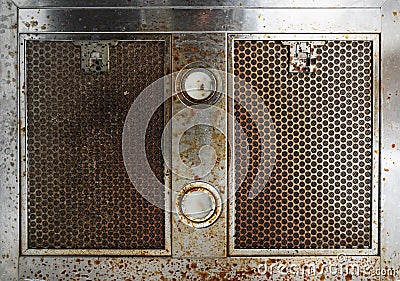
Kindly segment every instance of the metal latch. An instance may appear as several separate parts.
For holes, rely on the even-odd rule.
[[[118,45],[118,41],[112,40],[106,40],[94,41],[86,40],[84,41],[73,41],[74,45],[81,46],[81,67],[84,73],[91,74],[99,74],[104,73],[109,71],[109,47]]]
[[[325,41],[282,41],[282,45],[290,45],[290,53],[289,72],[297,73],[301,72],[308,73],[317,71],[316,62],[317,58],[316,51],[316,46],[321,46],[325,44]]]

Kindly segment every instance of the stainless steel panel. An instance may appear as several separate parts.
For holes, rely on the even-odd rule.
[[[18,280],[19,233],[19,194],[18,181],[19,181],[17,153],[18,120],[17,105],[18,57],[17,26],[17,9],[11,1],[2,0],[0,3],[0,126],[1,130],[0,139],[0,226],[1,230],[0,239],[0,280]]]
[[[85,280],[142,279],[149,280],[172,279],[186,279],[299,280],[309,279],[326,280],[397,280],[400,275],[391,276],[390,272],[379,274],[380,265],[389,270],[400,269],[399,257],[400,251],[398,235],[399,216],[398,205],[399,199],[396,154],[399,148],[396,142],[400,125],[396,123],[399,100],[395,93],[400,87],[398,79],[400,40],[398,33],[400,6],[398,0],[338,0],[320,1],[308,0],[294,1],[290,0],[254,1],[168,1],[158,0],[148,1],[136,0],[119,2],[105,0],[84,3],[72,0],[60,1],[15,0],[22,18],[17,18],[18,11],[11,1],[0,0],[0,39],[1,53],[0,70],[1,84],[0,123],[5,134],[0,137],[0,155],[4,161],[1,175],[0,210],[0,224],[5,230],[1,236],[0,280],[20,280],[37,278],[46,280],[68,280],[81,279]],[[58,38],[57,32],[84,32],[89,34],[78,35],[75,39],[98,38],[101,34],[108,33],[108,39],[117,39],[122,35],[114,32],[141,32],[180,33],[224,32],[229,31],[267,33],[348,33],[382,33],[382,139],[383,147],[374,151],[373,161],[382,161],[381,177],[382,183],[381,226],[379,256],[348,256],[344,265],[357,265],[368,271],[361,276],[353,272],[332,274],[325,271],[323,275],[305,276],[290,276],[270,271],[258,275],[257,269],[262,266],[303,265],[314,262],[318,269],[326,265],[338,265],[338,257],[326,256],[313,256],[313,251],[309,252],[310,257],[290,257],[270,256],[266,257],[186,259],[161,257],[152,259],[127,257],[123,258],[101,257],[21,257],[17,266],[19,222],[17,158],[18,121],[15,117],[18,110],[16,88],[18,60],[15,56],[18,46],[17,30],[27,33],[52,33]],[[90,16],[85,7],[100,8],[106,10]],[[108,22],[99,27],[90,18]],[[201,20],[204,16],[212,25],[207,25]],[[79,8],[71,13],[65,7]],[[45,6],[57,8],[45,11]],[[166,9],[173,15],[167,17]],[[177,16],[178,21],[174,21],[173,16]],[[385,3],[382,9],[378,8]]]
[[[194,228],[181,222],[178,215],[174,212],[172,222],[172,229],[173,257],[226,257],[226,223],[227,173],[228,169],[226,155],[227,146],[226,129],[226,95],[223,95],[215,105],[203,111],[186,105],[175,96],[173,97],[172,142],[173,191],[172,202],[175,202],[180,190],[192,182],[203,181],[212,185],[219,191],[223,201],[222,212],[217,221],[212,225],[206,228]],[[187,65],[196,62],[200,62],[219,71],[225,71],[225,34],[177,34],[172,37],[172,69],[175,74]],[[208,173],[197,174],[191,170],[186,172],[185,164],[191,167],[199,165],[201,160],[207,163],[214,160],[214,154],[216,158],[212,166],[205,168],[211,168]],[[224,84],[219,81],[218,91],[224,93]],[[202,151],[203,146],[211,146],[212,152]]]
[[[222,32],[229,31],[233,32],[284,33],[313,33],[317,32],[322,33],[368,33],[381,32],[381,14],[379,9],[367,9],[363,8],[347,9],[317,9],[290,9],[253,9],[245,8],[183,9],[179,8],[159,9],[104,9],[93,8],[89,9],[19,9],[19,32],[26,33],[71,32],[191,32]]]
[[[382,44],[382,60],[381,101],[382,127],[381,134],[382,140],[381,149],[375,152],[373,157],[381,157],[381,209],[380,213],[381,219],[381,230],[380,234],[382,263],[381,264],[382,269],[398,270],[391,280],[398,280],[400,276],[400,210],[399,206],[400,198],[400,145],[399,141],[400,123],[400,35],[400,1],[387,1],[382,10],[382,32],[381,36]]]
[[[14,2],[19,8],[40,7],[127,7],[131,6],[148,7],[161,7],[165,6],[186,7],[206,6],[213,7],[248,7],[261,8],[266,7],[277,8],[320,8],[325,7],[340,8],[363,7],[380,8],[386,0],[327,0],[318,2],[313,0],[273,0],[266,2],[262,0],[251,0],[247,1],[235,0],[228,0],[218,1],[208,0],[204,1],[200,0],[194,0],[190,1],[186,0],[154,0],[150,1],[146,0],[134,0],[116,3],[115,1],[109,0],[103,0],[83,3],[75,0],[58,0],[54,1],[48,0],[14,0]]]

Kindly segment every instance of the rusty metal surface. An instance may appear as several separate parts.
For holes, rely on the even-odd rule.
[[[256,9],[239,7],[233,8],[200,8],[193,9],[179,8],[140,9],[142,8],[106,9],[95,8],[91,9],[19,9],[19,32],[26,33],[83,32],[109,33],[122,32],[196,32],[208,33],[222,32],[295,33],[333,33],[375,33],[381,31],[381,14],[379,8],[335,9],[320,8],[316,14],[316,9],[311,8],[307,9]]]
[[[173,192],[172,202],[176,202],[176,197],[184,186],[196,181],[203,181],[212,185],[219,191],[223,203],[226,202],[227,188],[227,166],[226,151],[227,147],[226,130],[226,117],[222,112],[226,105],[226,96],[222,96],[215,105],[215,110],[211,109],[205,114],[205,118],[201,118],[201,111],[184,104],[175,95],[172,106],[174,119],[172,119],[172,146],[175,150],[172,162],[173,172]],[[194,228],[182,222],[177,214],[173,214],[172,225],[172,231],[173,257],[226,257],[226,207],[224,203],[221,207],[221,214],[216,222],[212,226],[205,228]],[[172,71],[177,72],[190,63],[201,62],[208,64],[217,70],[225,70],[225,34],[182,34],[172,36]],[[174,167],[182,166],[181,161],[190,167],[199,165],[204,159],[204,162],[213,161],[215,155],[215,162],[210,164],[211,171],[203,175],[194,173],[192,171],[184,172],[174,171]],[[206,146],[210,146],[214,153],[200,149]],[[223,92],[223,86],[221,82],[217,91]]]
[[[207,0],[171,0],[167,1],[163,0],[155,0],[151,1],[145,0],[136,0],[116,2],[111,0],[104,0],[92,2],[87,2],[83,5],[80,1],[70,0],[14,0],[14,2],[19,8],[40,7],[50,8],[51,7],[135,7],[151,8],[164,7],[208,7],[245,7],[262,8],[266,6],[266,3],[262,0],[253,0],[249,1],[235,0],[225,0],[221,1]],[[363,8],[367,7],[372,8],[380,8],[386,0],[326,0],[321,3],[317,3],[313,0],[273,0],[268,2],[268,7],[275,8],[319,8],[323,7],[332,8],[350,8],[359,7]]]
[[[32,10],[19,9],[20,14],[29,16],[19,20],[20,32],[38,32],[81,31],[97,33],[103,32],[104,26],[96,24],[103,20],[109,22],[106,29],[113,37],[121,36],[112,32],[136,31],[155,32],[175,32],[180,29],[179,25],[187,26],[186,31],[200,31],[213,32],[217,30],[249,30],[261,33],[271,32],[280,33],[296,32],[303,33],[323,32],[328,33],[341,32],[351,33],[382,32],[382,61],[383,73],[382,77],[383,147],[374,151],[374,161],[382,155],[382,207],[381,212],[382,222],[381,243],[382,267],[400,269],[399,258],[400,247],[398,236],[398,178],[396,171],[398,146],[393,140],[398,139],[399,126],[396,122],[397,116],[398,99],[396,93],[399,88],[397,72],[399,43],[398,31],[400,7],[397,0],[377,1],[360,0],[350,1],[268,1],[268,7],[288,7],[292,8],[305,7],[357,7],[362,9],[273,9],[261,12],[257,8],[251,11],[232,9],[227,12],[211,12],[208,7],[186,14],[186,20],[180,17],[175,23],[175,12],[167,13],[157,13],[153,11],[128,11],[106,10],[102,13],[96,11],[91,17],[95,20],[87,25],[88,11],[81,9],[82,4],[75,1],[35,1],[16,0],[13,2]],[[296,278],[286,276],[254,275],[252,269],[262,258],[241,258],[189,260],[164,258],[148,259],[118,258],[34,257],[21,257],[18,277],[16,261],[18,253],[18,190],[16,166],[18,150],[15,144],[17,136],[17,122],[13,122],[18,108],[14,98],[17,78],[15,50],[12,46],[17,46],[17,9],[11,1],[1,0],[0,30],[1,46],[0,76],[3,82],[0,86],[2,98],[0,105],[1,127],[5,133],[0,137],[1,143],[0,155],[4,162],[0,180],[1,184],[0,223],[5,230],[1,236],[0,279],[11,280],[36,278],[47,280],[141,280],[191,280],[304,280],[304,277]],[[305,279],[316,280],[399,280],[400,275],[364,276],[360,277],[355,274],[330,276],[326,275]],[[272,264],[279,261],[290,262],[296,261],[300,263],[314,260],[323,263],[328,263],[336,258],[327,257],[291,258],[270,258],[265,261]],[[165,3],[157,0],[145,2],[132,0],[118,3],[118,5],[134,6],[140,3],[150,8],[157,8]],[[379,269],[379,257],[351,257],[350,259],[359,261],[360,265],[372,265]],[[251,7],[259,5],[258,1],[222,1],[215,5],[241,5]],[[210,28],[198,23],[198,18],[202,15],[221,19],[210,21],[215,25]],[[86,2],[84,6],[109,6],[108,0],[95,2]],[[53,12],[45,9],[37,10],[38,6],[44,7],[50,5],[61,8]],[[234,25],[229,29],[224,18],[234,17]],[[63,7],[73,5],[80,8],[71,13]],[[197,1],[190,1],[189,5],[214,5]],[[166,5],[183,5],[180,1],[167,1]],[[368,6],[378,7],[376,9],[363,9]],[[382,11],[378,8],[386,1]],[[187,241],[188,246],[195,245]],[[119,21],[126,17],[127,21]],[[186,13],[181,11],[176,14]]]
[[[28,40],[26,46],[26,72],[27,86],[26,99],[27,121],[27,213],[27,249],[165,249],[165,213],[145,200],[132,184],[125,170],[121,148],[121,140],[125,117],[132,103],[140,92],[149,84],[164,75],[165,41],[133,41],[119,42],[117,46],[110,48],[110,72],[102,75],[88,75],[83,73],[80,64],[80,47],[68,42],[57,42]],[[160,107],[154,115],[146,136],[146,150],[150,165],[159,180],[164,182],[164,168],[161,150],[161,139],[164,121],[164,108]],[[153,197],[165,201],[164,194],[156,192]]]
[[[276,281],[311,280],[330,280],[345,281],[369,280],[376,281],[380,279],[376,273],[379,269],[379,257],[348,257],[342,260],[331,256],[325,257],[308,257],[298,258],[294,257],[236,258],[175,259],[167,258],[95,258],[81,257],[77,258],[47,257],[42,258],[32,257],[22,257],[20,261],[22,279],[63,280],[84,280],[99,281],[106,280],[110,281],[123,280],[227,280],[272,280]],[[391,277],[388,273],[383,280],[387,280]]]
[[[210,227],[214,222],[218,220],[222,210],[222,202],[221,197],[218,190],[211,185],[200,181],[196,181],[188,185],[181,189],[180,193],[177,197],[176,206],[177,204],[177,213],[181,221],[182,222],[191,227],[199,228]],[[203,211],[201,216],[193,216],[196,215],[201,215],[198,213],[193,213],[187,212],[187,209],[192,207],[185,203],[185,199],[192,194],[196,194],[191,198],[201,195],[206,195],[209,200],[209,205],[206,205],[208,201],[193,201],[197,199],[192,199],[191,204],[197,204],[197,209]]]
[[[381,100],[382,128],[381,134],[382,138],[382,148],[376,155],[381,155],[382,163],[381,208],[380,214],[381,218],[381,231],[380,233],[381,245],[382,268],[387,268],[398,269],[398,274],[392,280],[400,280],[400,210],[399,206],[400,198],[400,145],[399,141],[400,123],[399,115],[400,101],[400,39],[398,31],[400,27],[400,1],[387,1],[382,10],[382,61]]]
[[[0,127],[1,129],[0,140],[0,227],[2,230],[0,236],[0,280],[17,280],[18,272],[19,240],[19,201],[17,151],[18,112],[16,107],[17,103],[18,59],[17,28],[17,9],[11,1],[2,0],[0,3]]]
[[[371,158],[379,138],[373,135],[378,112],[373,112],[377,94],[374,78],[377,57],[372,59],[379,51],[373,49],[373,41],[357,40],[346,40],[344,36],[342,40],[327,41],[325,45],[317,47],[317,72],[308,74],[288,72],[289,47],[276,40],[247,40],[238,38],[234,40],[233,70],[235,75],[234,90],[236,104],[234,108],[236,121],[240,123],[235,132],[245,130],[242,138],[235,137],[235,150],[234,155],[236,186],[234,209],[234,249],[241,249],[278,250],[293,249],[356,249],[361,250],[376,249],[377,219],[377,180],[378,163]],[[253,102],[259,102],[254,107],[266,108],[270,119],[251,110]],[[250,147],[250,163],[242,153],[243,147]],[[263,162],[261,158],[272,155],[276,163]],[[275,137],[277,142],[270,142],[271,136]],[[253,194],[255,184],[259,193]]]
[[[250,163],[246,171],[247,159],[241,162],[242,156],[240,149],[235,150],[235,174],[245,173],[245,179],[237,189],[235,196],[235,248],[253,249],[294,249],[371,248],[372,154],[372,41],[330,41],[316,49],[317,72],[308,74],[288,72],[289,48],[278,41],[247,41],[235,40],[234,51],[234,75],[239,79],[235,84],[235,97],[239,103],[235,108],[236,119],[246,133],[246,139],[235,139],[238,147],[247,145],[252,147]],[[275,131],[271,132],[269,123],[260,116],[246,110],[247,103],[255,101],[258,94],[261,98],[275,125]],[[260,165],[262,146],[268,146],[267,150],[275,154],[276,162],[272,174]],[[252,201],[249,197],[249,190],[253,186],[257,173],[263,173],[264,177],[258,184],[263,185],[263,189]],[[260,142],[259,131],[261,126],[268,128],[267,134],[275,133],[276,146]],[[246,85],[251,85],[252,90],[246,90]]]

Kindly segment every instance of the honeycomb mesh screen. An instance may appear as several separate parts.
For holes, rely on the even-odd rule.
[[[132,103],[142,90],[164,74],[165,43],[160,41],[125,41],[110,49],[110,72],[98,75],[83,74],[81,67],[81,49],[71,42],[51,41],[28,41],[26,47],[27,103],[28,205],[28,248],[37,249],[164,249],[165,239],[165,212],[153,206],[142,197],[132,184],[125,169],[122,152],[122,135],[125,118]],[[164,107],[160,107],[154,115],[146,135],[146,152],[152,168],[160,181],[164,178],[164,167],[161,151],[161,137],[164,123],[163,116]],[[154,197],[164,201],[164,194],[156,193]]]
[[[234,227],[235,225],[234,244],[236,249],[362,249],[371,247],[372,157],[372,41],[326,41],[324,45],[316,46],[316,73],[289,73],[289,46],[279,41],[263,41],[235,40],[233,61],[235,102],[234,109],[236,122],[235,131],[235,177],[236,181]],[[258,194],[252,196],[252,190],[256,181],[261,187]],[[261,165],[260,157],[267,157],[259,151],[270,153],[269,158]],[[261,110],[250,111],[258,106]],[[267,141],[273,137],[275,142]]]

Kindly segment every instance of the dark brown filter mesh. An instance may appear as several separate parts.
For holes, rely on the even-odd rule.
[[[82,73],[80,61],[80,48],[69,42],[28,41],[26,48],[27,76],[28,192],[28,248],[37,249],[163,249],[165,241],[164,232],[164,212],[148,203],[136,190],[129,178],[124,166],[122,151],[122,135],[125,118],[132,103],[142,90],[164,74],[165,47],[163,42],[148,41],[144,42],[133,41],[121,42],[115,47],[110,47],[110,73],[98,75],[86,75]],[[161,181],[164,177],[162,155],[160,151],[163,126],[163,106],[153,116],[146,136],[147,154],[151,167]],[[155,191],[154,197],[164,200],[164,194]]]
[[[317,48],[317,73],[289,73],[289,47],[277,41],[239,41],[234,42],[234,94],[236,99],[235,117],[239,124],[235,129],[235,173],[237,180],[235,198],[235,247],[239,249],[316,249],[351,248],[362,249],[371,247],[372,124],[372,43],[368,41],[331,41]],[[275,163],[268,161],[260,166],[260,151],[266,151],[277,158]],[[270,118],[252,111],[258,98],[260,107],[269,112]],[[254,184],[262,185],[262,191],[251,200],[250,195]],[[276,143],[269,141],[274,126]],[[243,147],[248,147],[250,153],[246,156]],[[262,180],[255,182],[256,175]],[[244,130],[245,134],[239,134],[240,130]],[[264,139],[259,137],[264,134]]]

